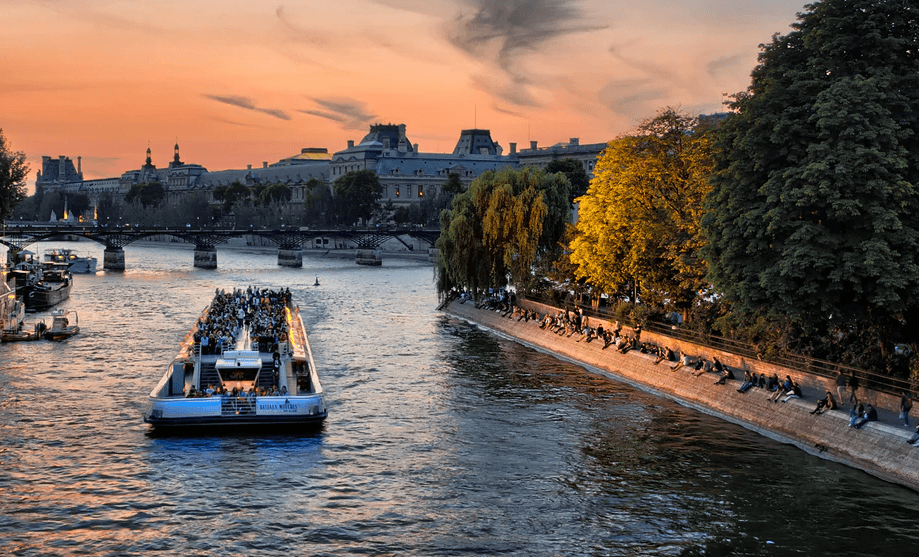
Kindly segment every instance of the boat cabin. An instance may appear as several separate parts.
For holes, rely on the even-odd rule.
[[[215,367],[222,385],[227,388],[235,387],[240,390],[248,390],[256,386],[262,366],[262,360],[257,351],[229,351],[224,353],[222,357],[217,359]]]

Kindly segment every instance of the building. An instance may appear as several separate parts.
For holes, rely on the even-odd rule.
[[[138,169],[126,171],[118,178],[84,180],[78,156],[76,168],[70,158],[62,156],[55,160],[48,156],[43,157],[42,170],[37,173],[36,186],[48,191],[86,194],[94,205],[106,194],[122,197],[136,185],[157,181],[165,187],[167,203],[179,204],[192,195],[204,194],[209,203],[215,203],[214,190],[237,183],[249,186],[283,184],[291,190],[291,204],[302,204],[306,198],[308,187],[317,180],[331,189],[336,179],[351,171],[370,170],[377,174],[382,188],[381,203],[404,206],[435,197],[450,174],[455,174],[466,185],[485,172],[531,165],[543,167],[551,160],[570,157],[581,161],[590,177],[597,158],[606,147],[606,143],[583,145],[574,137],[567,143],[539,149],[534,140],[528,149],[517,151],[513,142],[507,155],[492,138],[489,129],[463,129],[452,153],[424,153],[407,138],[405,124],[374,124],[367,135],[357,144],[349,140],[346,148],[330,155],[326,148],[304,148],[300,153],[272,163],[263,162],[261,167],[232,170],[210,171],[201,165],[181,162],[178,143],[174,147],[173,159],[166,168],[156,168],[151,151],[147,149],[145,162]]]

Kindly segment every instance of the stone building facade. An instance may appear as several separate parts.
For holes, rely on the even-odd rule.
[[[173,158],[166,168],[157,168],[148,147],[144,164],[137,169],[125,171],[120,177],[84,180],[78,156],[76,167],[70,158],[61,155],[57,160],[45,155],[35,183],[46,191],[86,194],[95,205],[105,193],[121,199],[135,185],[157,181],[165,187],[167,203],[180,204],[191,195],[204,194],[209,203],[215,203],[214,190],[237,182],[247,186],[282,184],[291,189],[291,204],[302,204],[306,198],[308,182],[318,180],[331,189],[336,179],[351,171],[371,170],[377,174],[382,188],[382,203],[403,206],[435,197],[450,174],[455,173],[466,186],[484,172],[531,165],[543,167],[553,159],[572,157],[582,162],[590,177],[597,158],[606,147],[606,143],[581,145],[575,137],[568,143],[540,149],[534,140],[527,149],[518,152],[513,142],[507,155],[492,138],[489,129],[463,129],[452,153],[424,153],[407,138],[405,124],[374,124],[367,135],[356,145],[352,139],[343,150],[330,154],[323,148],[305,148],[300,153],[273,163],[263,162],[261,167],[232,170],[210,171],[201,165],[181,162],[178,143],[174,147]]]

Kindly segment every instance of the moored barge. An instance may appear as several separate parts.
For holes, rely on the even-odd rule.
[[[158,430],[207,429],[259,428],[270,431],[281,426],[303,427],[320,425],[327,415],[323,391],[299,309],[292,304],[289,291],[250,290],[217,291],[214,299],[182,342],[179,352],[150,394],[150,403],[143,420]]]

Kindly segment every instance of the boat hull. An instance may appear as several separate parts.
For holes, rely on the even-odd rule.
[[[47,288],[33,288],[24,299],[27,309],[31,311],[38,311],[50,308],[60,303],[69,298],[72,286],[72,282],[69,280],[63,283],[50,283]]]
[[[246,398],[219,396],[181,399],[171,398],[153,399],[144,417],[145,422],[157,427],[203,427],[282,426],[311,425],[320,423],[328,416],[322,396],[314,395],[302,397],[261,396]]]

